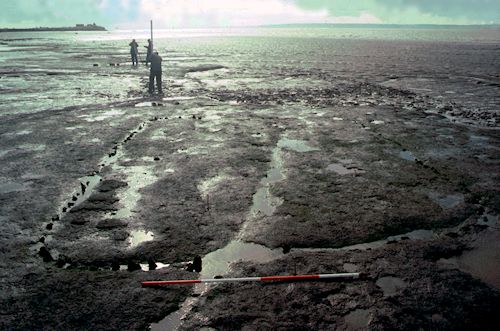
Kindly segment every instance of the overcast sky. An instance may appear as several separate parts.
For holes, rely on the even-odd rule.
[[[0,0],[0,27],[66,26],[78,23],[96,23],[109,29],[148,28],[150,19],[154,19],[156,27],[217,27],[296,23],[385,23],[408,24],[500,24],[500,0]]]

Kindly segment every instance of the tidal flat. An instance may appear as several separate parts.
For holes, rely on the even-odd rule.
[[[146,37],[128,32],[76,33],[0,33],[0,317],[1,330],[101,329],[258,330],[494,330],[500,323],[500,243],[499,196],[500,140],[498,125],[500,110],[500,42],[498,29],[268,29],[243,30],[229,33],[159,34],[154,45],[163,58],[164,95],[147,94],[148,69],[142,62],[137,68],[130,65],[128,45],[132,37],[144,45]],[[141,281],[158,280],[330,273],[363,272],[364,279],[347,282],[256,283],[141,288]],[[195,256],[203,257],[202,273],[187,271]]]

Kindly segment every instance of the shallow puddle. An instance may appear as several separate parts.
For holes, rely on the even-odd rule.
[[[37,152],[43,151],[46,149],[46,145],[42,144],[22,144],[24,145],[19,145],[18,148],[23,150]]]
[[[148,101],[146,102],[141,102],[134,105],[134,107],[139,108],[147,107],[151,107],[164,106],[164,104],[159,102],[153,101],[154,102]]]
[[[480,279],[484,282],[500,290],[500,222],[499,217],[491,215],[486,215],[478,221],[478,224],[489,226],[478,235],[477,239],[471,243],[472,249],[464,251],[462,255],[448,259],[443,259],[439,260],[440,264],[448,267],[457,268],[472,275],[473,276]]]
[[[270,164],[270,167],[266,174],[266,176],[261,179],[261,185],[253,196],[252,199],[252,205],[247,220],[243,225],[238,236],[241,240],[252,224],[256,225],[252,222],[263,216],[267,217],[272,216],[277,207],[282,203],[282,199],[272,195],[270,186],[284,179],[282,153],[278,141],[278,146],[274,148]]]
[[[82,126],[67,126],[69,127],[65,127],[65,131],[66,130],[70,131],[81,130],[85,128]]]
[[[405,150],[401,151],[400,150],[399,157],[401,158],[408,161],[415,161],[416,159],[416,158],[411,151]]]
[[[230,264],[237,262],[244,262],[265,263],[283,256],[281,249],[272,250],[264,246],[252,243],[248,243],[238,240],[234,240],[224,247],[208,254],[202,259],[203,265],[203,269],[200,275],[204,278],[212,278],[218,275],[224,275],[228,273]]]
[[[127,176],[125,181],[128,183],[128,186],[118,192],[118,197],[122,206],[113,217],[122,219],[131,217],[141,197],[140,190],[145,187],[153,183],[157,180],[156,176],[152,175],[152,170],[153,166],[122,166],[114,165],[113,168],[116,172],[125,174]]]
[[[284,255],[281,250],[272,250],[264,246],[252,243],[244,242],[242,239],[249,228],[253,225],[256,219],[263,215],[267,217],[272,215],[275,209],[281,200],[273,196],[270,191],[270,185],[278,182],[284,179],[283,168],[283,164],[281,148],[288,148],[298,152],[314,150],[307,146],[304,141],[285,139],[280,140],[273,151],[269,169],[265,177],[261,179],[261,186],[253,196],[253,203],[246,221],[243,225],[237,237],[238,239],[232,241],[224,247],[208,254],[202,258],[202,264],[203,268],[200,274],[200,278],[211,278],[218,275],[222,276],[228,273],[231,263],[246,261],[256,263],[263,263],[271,261]],[[169,315],[159,322],[151,324],[151,330],[175,330],[181,325],[183,317],[190,312],[193,304],[201,299],[198,297],[186,299],[179,310]],[[199,184],[198,188],[202,196],[206,195],[210,190],[224,180],[224,176],[220,175],[209,179]],[[198,294],[202,294],[209,288],[204,284],[196,284],[193,291]]]
[[[231,178],[226,175],[222,174],[218,175],[210,178],[208,178],[202,181],[197,185],[198,191],[199,191],[202,198],[202,199],[206,200],[209,196],[210,192],[216,189],[218,185],[227,180]]]
[[[279,140],[277,145],[278,147],[287,149],[298,152],[305,152],[316,151],[320,149],[308,146],[306,141],[300,140],[294,140],[286,138],[283,138]]]
[[[168,101],[177,101],[190,100],[195,99],[195,97],[189,96],[177,96],[175,97],[165,97],[161,100]]]
[[[98,114],[89,115],[85,115],[77,116],[84,119],[85,121],[90,122],[102,121],[113,117],[125,115],[125,111],[113,109],[105,112],[98,113]]]
[[[24,191],[28,189],[28,186],[24,184],[20,183],[12,182],[0,182],[0,194],[2,194],[14,192]]]
[[[2,157],[8,154],[9,154],[9,153],[14,151],[14,149],[6,149],[2,151],[0,151],[0,157]]]
[[[253,204],[251,210],[251,215],[255,217],[259,217],[260,215],[269,216],[273,215],[278,205],[282,203],[282,200],[278,198],[273,196],[270,192],[269,187],[262,187],[253,195]]]
[[[498,225],[500,222],[499,217],[494,215],[489,214],[485,214],[479,219],[478,224],[482,225],[486,225],[492,227]]]
[[[376,281],[376,285],[381,288],[384,293],[384,296],[391,296],[396,294],[402,290],[407,286],[405,282],[400,278],[388,276],[389,277],[384,277],[380,278]]]
[[[431,230],[424,230],[422,229],[409,232],[404,234],[393,236],[388,237],[385,239],[366,243],[362,243],[353,245],[346,246],[339,248],[295,248],[291,251],[317,252],[315,251],[328,251],[355,250],[365,250],[376,249],[381,247],[389,242],[405,240],[426,240],[435,238],[436,234]]]
[[[130,248],[132,248],[136,247],[142,243],[149,241],[151,241],[154,239],[154,235],[152,232],[143,230],[132,230],[129,235],[128,243]]]
[[[30,130],[20,130],[22,131],[18,131],[13,134],[17,135],[27,135],[32,133],[32,131]]]
[[[200,278],[207,279],[217,276],[222,276],[228,273],[232,263],[239,262],[265,263],[283,256],[282,250],[272,250],[264,246],[252,243],[248,243],[237,240],[232,240],[229,244],[222,248],[208,254],[202,258],[202,270],[199,274]],[[175,330],[181,325],[183,319],[191,310],[194,304],[200,300],[200,296],[208,290],[209,286],[206,284],[195,284],[193,290],[198,296],[194,297],[190,297],[185,300],[178,311],[172,313],[159,322],[150,325],[150,330],[156,331]]]
[[[360,173],[365,172],[361,170],[354,168],[349,169],[347,168],[343,165],[339,163],[333,163],[329,165],[328,165],[326,169],[328,171],[332,171],[338,174],[339,175],[344,175]]]
[[[261,183],[264,185],[274,184],[284,179],[285,177],[283,173],[283,161],[280,149],[275,148],[273,152],[269,170],[267,172],[265,177],[261,179]]]
[[[464,202],[464,197],[462,194],[458,194],[444,195],[437,192],[429,192],[428,195],[429,198],[438,204],[444,209],[450,209],[455,207],[459,205]]]
[[[347,330],[365,330],[368,326],[370,321],[370,317],[371,313],[370,310],[362,309],[358,309],[353,311],[344,317],[345,322],[347,327]]]
[[[169,267],[171,265],[158,262],[155,262],[156,266],[156,270]],[[145,263],[141,263],[140,266],[142,271],[150,271],[149,264]],[[128,266],[126,265],[122,266],[120,266],[120,270],[128,270]],[[124,267],[124,269],[121,268]]]

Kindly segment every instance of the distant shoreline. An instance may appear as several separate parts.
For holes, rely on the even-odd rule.
[[[449,24],[445,25],[439,24],[383,24],[371,23],[367,24],[351,23],[291,23],[289,24],[274,24],[247,26],[229,27],[210,27],[200,29],[215,29],[254,28],[268,28],[272,29],[277,28],[285,29],[290,28],[308,28],[319,29],[323,28],[372,29],[489,29],[500,29],[500,24],[491,24],[457,25]],[[0,28],[0,33],[5,32],[53,32],[76,31],[118,31],[121,29],[117,29],[108,30],[104,27],[93,24],[78,24],[72,27],[44,27],[22,28]],[[198,28],[158,28],[157,31],[170,30],[201,30]]]
[[[487,24],[483,25],[479,24],[471,25],[457,25],[449,24],[445,25],[437,24],[375,24],[377,23],[369,24],[347,23],[304,23],[306,24],[299,23],[295,24],[294,23],[290,24],[280,24],[262,25],[258,27],[271,28],[383,28],[397,28],[430,29],[428,28],[437,29],[451,29],[449,28],[458,29],[500,29],[500,24]]]
[[[82,24],[78,24],[72,27],[46,27],[26,28],[0,28],[0,32],[30,32],[65,31],[107,31],[105,27],[99,26],[95,24],[88,24],[86,25]]]

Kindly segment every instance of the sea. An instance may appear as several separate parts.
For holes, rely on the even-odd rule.
[[[153,31],[154,47],[163,58],[163,75],[168,95],[192,95],[219,88],[235,89],[256,86],[264,88],[278,76],[290,74],[298,77],[312,71],[340,79],[366,81],[404,89],[466,104],[471,109],[480,108],[484,111],[497,112],[500,104],[498,89],[487,88],[500,81],[500,27],[437,27],[433,26],[363,27],[300,26],[296,27],[281,27],[157,30]],[[132,98],[145,97],[148,69],[143,65],[132,68],[128,43],[135,38],[139,44],[139,60],[144,62],[147,40],[152,32],[145,30],[122,30],[99,32],[32,32],[0,33],[0,117],[71,107],[83,107],[104,105],[113,102],[124,102]],[[206,78],[209,71],[217,77]]]

